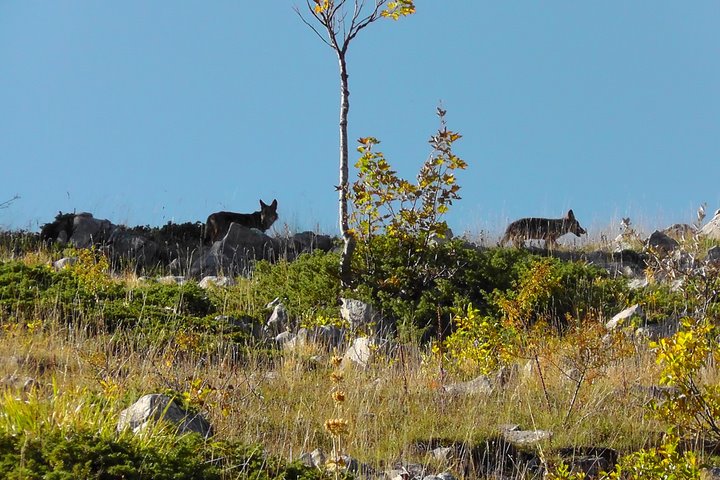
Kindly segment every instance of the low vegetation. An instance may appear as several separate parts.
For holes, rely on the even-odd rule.
[[[378,235],[372,248],[377,259],[372,271],[358,269],[360,281],[354,290],[341,292],[335,253],[306,255],[291,263],[258,264],[253,276],[231,287],[202,289],[194,282],[167,284],[110,271],[106,259],[95,250],[71,251],[48,250],[25,239],[28,248],[11,256],[8,248],[0,265],[0,377],[4,379],[0,413],[0,468],[3,478],[279,478],[319,477],[332,474],[297,464],[300,453],[322,448],[342,468],[340,451],[377,470],[402,458],[427,463],[429,459],[412,451],[413,443],[439,438],[478,446],[498,435],[504,423],[551,431],[554,436],[535,446],[554,478],[578,478],[555,453],[566,447],[591,445],[620,451],[622,460],[608,478],[649,478],[633,472],[665,468],[694,472],[713,459],[708,446],[717,440],[720,398],[714,385],[718,278],[709,272],[686,279],[683,288],[673,289],[659,281],[637,290],[597,267],[580,262],[568,262],[518,249],[479,249],[458,240],[436,244],[424,267],[427,272],[453,268],[453,275],[435,275],[416,286],[417,276],[398,267],[405,258],[395,238]],[[293,318],[318,325],[339,319],[338,298],[344,295],[371,301],[382,314],[397,320],[398,334],[391,348],[380,350],[366,369],[338,368],[334,353],[312,343],[287,351],[259,340],[238,318],[262,327],[269,314],[266,304],[279,297]],[[161,426],[139,435],[115,431],[118,412],[145,393],[168,392],[182,404],[205,414],[217,432],[210,440],[191,435],[175,436],[170,428]],[[615,313],[637,302],[650,320],[686,318],[678,335],[652,343],[618,332],[608,333],[603,324]],[[502,371],[511,372],[501,386],[482,396],[452,394],[447,385]],[[55,272],[47,262],[67,252],[79,257],[76,264]],[[653,402],[641,389],[655,385],[673,388],[662,400]]]

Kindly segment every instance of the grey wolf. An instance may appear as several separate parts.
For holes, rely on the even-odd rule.
[[[500,242],[500,245],[504,245],[511,240],[516,247],[522,246],[526,240],[541,239],[545,241],[545,248],[553,248],[557,245],[556,241],[561,236],[568,233],[572,233],[579,237],[580,235],[588,233],[580,225],[576,219],[572,210],[569,210],[564,218],[555,219],[539,218],[522,218],[511,223],[507,228],[503,237]]]
[[[223,238],[229,229],[232,222],[248,228],[254,228],[265,232],[278,219],[277,208],[277,201],[275,198],[269,206],[260,199],[260,210],[250,214],[246,214],[222,211],[213,213],[208,217],[205,226],[204,243],[212,243]]]

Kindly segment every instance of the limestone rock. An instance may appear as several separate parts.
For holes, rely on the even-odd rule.
[[[206,438],[212,436],[212,426],[199,414],[191,414],[179,407],[170,397],[160,394],[149,394],[142,397],[132,405],[120,413],[117,428],[119,432],[129,427],[135,434],[141,431],[151,423],[162,419],[178,426],[178,434],[196,432]]]
[[[502,435],[505,440],[510,443],[517,446],[529,446],[534,445],[544,440],[552,437],[552,432],[544,430],[514,430],[512,431],[506,431],[502,432]]]
[[[700,229],[699,233],[703,236],[710,239],[716,240],[720,240],[720,210],[718,210],[710,221]]]
[[[61,270],[74,264],[77,263],[78,259],[77,257],[65,257],[53,262],[53,266],[55,270]]]
[[[274,307],[273,311],[265,325],[264,329],[270,336],[276,336],[282,332],[288,330],[289,324],[289,316],[284,306],[280,302]]]
[[[72,245],[78,248],[88,248],[95,244],[101,244],[108,240],[115,227],[109,220],[94,218],[91,213],[83,212],[85,213],[76,214],[73,221],[73,229],[69,241]]]
[[[391,333],[394,328],[388,321],[384,320],[380,314],[374,310],[372,306],[360,300],[344,298],[341,298],[340,317],[349,324],[350,328],[353,332],[362,332],[368,334],[375,334],[384,337]]]
[[[175,276],[169,275],[171,276],[165,276],[157,278],[157,282],[162,284],[169,285],[182,285],[188,281],[184,276]]]
[[[206,276],[199,282],[199,286],[204,289],[206,289],[212,286],[219,287],[223,287],[234,286],[235,282],[233,278],[224,276]]]
[[[341,363],[345,365],[351,364],[363,368],[368,366],[372,360],[376,345],[372,339],[368,337],[358,337],[353,343],[346,352]]]
[[[280,247],[278,242],[259,230],[245,227],[236,223],[231,223],[227,233],[222,239],[215,242],[201,253],[193,262],[190,268],[190,274],[194,276],[227,274],[225,275],[248,274],[254,261],[262,259],[272,261],[277,258]]]
[[[675,224],[663,230],[662,229],[662,233],[675,240],[679,242],[687,241],[693,238],[699,231],[693,226],[688,224]]]
[[[109,236],[108,243],[110,255],[114,262],[125,261],[129,261],[141,267],[151,267],[160,261],[160,247],[157,243],[146,236],[140,233],[128,230],[124,227],[116,227]]]
[[[626,326],[633,318],[637,318],[644,319],[644,313],[641,306],[638,303],[627,308],[621,312],[615,315],[611,320],[606,323],[606,329],[611,330],[615,330],[616,328]]]

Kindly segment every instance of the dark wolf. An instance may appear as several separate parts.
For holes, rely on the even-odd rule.
[[[277,210],[277,201],[275,198],[269,206],[260,200],[260,210],[250,214],[246,214],[222,211],[214,213],[208,216],[205,226],[204,243],[212,243],[223,238],[227,233],[232,222],[248,228],[254,228],[265,232],[278,219]]]
[[[523,218],[513,222],[508,226],[503,237],[500,242],[500,245],[505,245],[509,240],[517,247],[522,246],[526,240],[541,239],[545,241],[545,248],[553,248],[557,245],[556,241],[561,236],[568,233],[572,233],[579,237],[580,235],[588,233],[580,225],[576,219],[572,210],[569,210],[567,214],[564,218],[557,219],[537,218]]]

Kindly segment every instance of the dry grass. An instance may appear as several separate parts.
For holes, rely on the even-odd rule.
[[[454,379],[441,377],[439,363],[423,347],[405,346],[402,356],[394,352],[381,356],[368,369],[344,368],[343,388],[347,395],[342,411],[351,424],[351,434],[344,450],[361,461],[378,466],[396,461],[414,441],[438,438],[475,442],[498,434],[503,424],[517,424],[526,429],[550,430],[554,436],[543,445],[546,449],[573,446],[604,446],[626,451],[640,448],[654,439],[659,426],[647,416],[643,397],[631,387],[652,384],[655,372],[651,355],[641,346],[633,356],[591,369],[575,394],[577,383],[567,377],[562,354],[542,357],[542,380],[533,361],[518,360],[517,371],[508,384],[489,395],[448,394],[442,387]],[[175,346],[140,350],[121,336],[89,335],[82,329],[59,328],[52,323],[39,328],[5,328],[0,346],[0,378],[32,376],[44,392],[85,390],[107,397],[119,410],[142,395],[171,389],[184,394],[190,403],[204,411],[220,438],[263,444],[268,450],[289,459],[319,447],[329,452],[332,442],[322,425],[333,413],[330,353],[312,344],[270,360],[249,351],[240,361],[229,349],[206,352]]]

